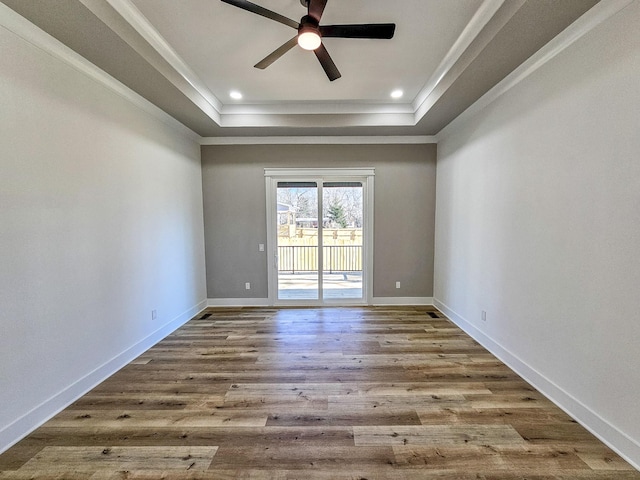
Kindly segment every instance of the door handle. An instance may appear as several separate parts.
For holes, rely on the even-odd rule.
[[[277,271],[278,267],[278,254],[276,254],[278,253],[274,254],[274,267]]]

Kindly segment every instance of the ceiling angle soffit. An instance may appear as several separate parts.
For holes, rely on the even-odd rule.
[[[198,77],[133,4],[127,0],[78,0],[89,10],[150,64],[211,119],[219,125],[221,120],[222,103],[215,97]]]

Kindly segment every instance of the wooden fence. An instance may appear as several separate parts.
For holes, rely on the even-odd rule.
[[[318,247],[314,246],[278,246],[278,268],[279,272],[288,272],[293,273],[318,271]],[[341,272],[355,272],[362,271],[362,245],[342,245],[340,246],[323,246],[323,271],[328,273]]]

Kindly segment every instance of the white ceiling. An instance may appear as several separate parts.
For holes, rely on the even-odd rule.
[[[392,40],[373,40],[328,38],[324,40],[325,45],[342,74],[342,78],[332,82],[328,80],[314,54],[296,47],[264,71],[252,67],[260,60],[296,35],[296,31],[284,25],[217,0],[133,0],[134,5],[196,73],[214,95],[224,104],[235,102],[228,97],[231,90],[240,90],[244,96],[242,103],[308,102],[391,103],[391,90],[401,88],[406,92],[401,103],[411,103],[425,85],[481,4],[483,0],[395,0],[329,0],[321,24],[382,23],[397,23],[396,32]],[[299,0],[254,0],[259,4],[296,21],[307,13]],[[185,25],[190,33],[185,36]]]
[[[343,77],[330,83],[314,54],[296,47],[263,71],[252,66],[296,34],[295,29],[217,0],[0,0],[202,136],[363,135],[434,135],[505,76],[595,4],[598,0],[365,0],[329,0],[320,24],[396,23],[396,33],[392,40],[372,40],[328,38],[323,41]],[[297,21],[307,12],[298,0],[252,0],[262,6]],[[405,95],[396,101],[389,96],[394,89],[402,89]],[[232,100],[228,94],[233,90],[241,91],[243,100]]]

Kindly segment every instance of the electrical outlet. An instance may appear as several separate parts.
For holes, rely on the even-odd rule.
[[[152,320],[156,320],[157,318],[157,309],[156,311],[155,309],[151,311],[151,318]]]
[[[396,289],[400,289],[401,288],[401,284],[400,281],[396,281]]]
[[[265,250],[265,245],[263,244],[259,244],[259,250],[260,252],[264,252]]]
[[[487,315],[486,311],[483,310],[481,313],[481,317],[482,321],[486,321],[487,319]]]
[[[249,282],[248,282],[246,283],[245,284],[245,288],[246,290],[250,290],[251,286]]]

